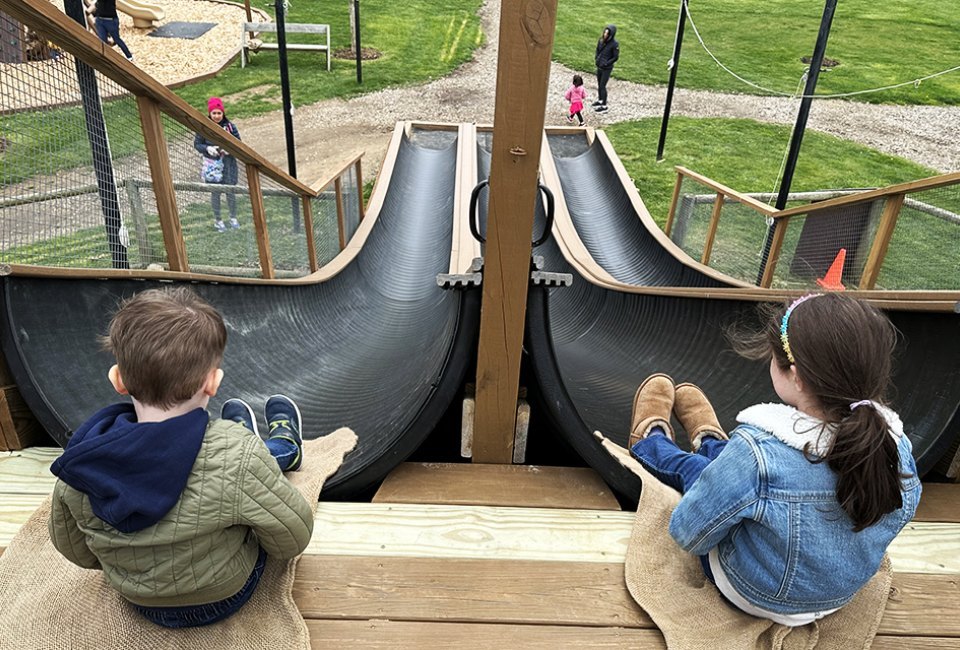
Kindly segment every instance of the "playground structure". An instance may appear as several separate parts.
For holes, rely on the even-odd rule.
[[[470,190],[491,174],[495,152],[491,130],[467,125],[398,124],[370,201],[351,228],[345,197],[359,194],[359,170],[353,160],[332,180],[306,186],[265,161],[113,52],[101,57],[73,25],[27,1],[21,18],[43,24],[71,53],[132,94],[108,125],[115,148],[124,129],[140,129],[143,151],[112,152],[116,187],[132,198],[117,213],[103,208],[100,179],[89,169],[84,193],[27,192],[4,198],[7,209],[31,207],[35,219],[64,200],[85,197],[101,220],[76,229],[95,231],[97,268],[80,269],[81,260],[64,255],[61,269],[17,263],[24,245],[4,250],[10,268],[2,280],[3,351],[33,411],[61,444],[85,414],[108,399],[100,378],[109,361],[92,345],[117,298],[162,282],[188,282],[224,312],[230,331],[223,395],[254,396],[284,381],[303,408],[312,436],[343,424],[357,429],[361,444],[329,486],[327,495],[355,499],[418,447],[459,394],[475,353],[480,299],[473,260],[482,250],[469,234]],[[310,625],[314,643],[344,644],[393,638],[412,644],[467,634],[477,643],[540,641],[579,647],[606,642],[662,647],[648,617],[631,605],[622,587],[622,541],[631,522],[611,497],[576,500],[570,513],[546,508],[547,498],[515,497],[518,509],[452,507],[453,470],[407,468],[445,488],[441,506],[403,506],[403,486],[372,504],[326,504],[317,527],[329,534],[304,561],[300,609],[315,611]],[[533,137],[545,141],[535,162],[556,202],[552,237],[535,251],[543,258],[528,299],[527,338],[542,405],[556,431],[629,500],[638,487],[600,455],[591,430],[625,438],[631,394],[646,372],[671,367],[723,399],[727,424],[732,406],[767,397],[765,369],[723,358],[719,326],[727,317],[748,313],[758,300],[781,300],[799,292],[756,288],[690,259],[655,226],[602,132],[537,129]],[[928,470],[957,439],[960,383],[954,291],[875,291],[862,294],[886,309],[910,340],[897,409],[922,432],[914,439],[922,466]],[[178,176],[197,174],[188,136],[198,130],[236,156],[244,173],[233,191],[242,196],[241,233],[250,255],[232,269],[213,259],[202,243],[219,236],[209,228],[206,195],[216,190]],[[928,611],[924,603],[949,598],[951,576],[918,569],[920,550],[899,565],[899,585],[912,599],[896,602],[876,647],[895,647],[904,642],[903,620],[917,637],[960,637],[956,623]],[[456,550],[458,534],[444,535],[442,521],[455,517],[462,534],[526,525],[552,535],[550,545],[494,532],[500,543],[516,542],[515,552]],[[493,464],[487,480],[467,479],[501,494],[523,488],[523,469]],[[459,598],[390,595],[440,573],[441,592],[461,594]],[[478,202],[481,229],[495,245],[498,213],[486,200]],[[375,585],[376,598],[343,598],[343,584]],[[556,474],[555,493],[590,482],[580,474]],[[516,593],[514,602],[495,601],[478,612],[469,602],[491,602],[490,593]],[[448,558],[401,556],[432,545]],[[542,206],[530,217],[538,234],[548,221]],[[391,535],[413,520],[416,539]],[[336,240],[336,251],[326,265],[324,241]],[[51,322],[51,308],[75,315]],[[431,634],[424,622],[446,621]],[[270,363],[291,358],[281,373]],[[415,599],[426,613],[411,615]],[[438,273],[454,288],[438,287]],[[937,392],[924,388],[937,376]],[[28,242],[43,248],[49,237]]]
[[[158,27],[165,16],[162,6],[139,0],[117,0],[116,5],[118,11],[128,15],[133,18],[134,26],[139,29],[149,29]],[[95,22],[94,13],[96,6],[96,0],[84,0],[88,28],[95,31]]]

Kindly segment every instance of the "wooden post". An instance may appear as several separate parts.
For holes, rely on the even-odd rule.
[[[346,246],[347,241],[346,232],[346,226],[342,192],[342,178],[338,176],[334,182],[336,206],[338,222],[339,240],[341,252]]]
[[[187,255],[180,222],[171,172],[166,139],[164,133],[161,115],[157,102],[144,96],[137,96],[137,102],[158,213],[168,264],[171,271],[189,272]]]
[[[364,186],[363,181],[361,159],[358,158],[355,164],[355,168],[358,190],[358,196],[359,214],[358,223],[363,220],[365,212],[364,201]]]
[[[790,217],[779,218],[774,220],[773,231],[769,253],[766,259],[766,264],[762,270],[761,287],[768,288],[771,286],[774,272],[782,249]]]
[[[310,196],[302,196],[302,200],[304,216],[304,224],[306,239],[309,268],[311,272],[315,272],[319,269],[315,243],[312,213],[312,205]]]
[[[669,237],[674,219],[683,179],[683,173],[678,170],[669,210],[667,219],[664,230],[665,234]]]
[[[723,194],[717,193],[714,203],[710,221],[706,235],[701,263],[708,266],[710,258],[725,198]]]
[[[269,235],[266,220],[258,168],[251,164],[246,164],[246,171],[258,248],[262,277],[266,279],[273,279],[275,276],[269,240]]]
[[[880,220],[859,284],[859,289],[864,290],[873,289],[877,279],[890,243],[900,212],[905,200],[905,193],[889,196],[881,214]]]
[[[501,4],[495,113],[490,176],[488,218],[477,370],[477,388],[473,456],[474,462],[507,463],[512,462],[526,302],[530,271],[532,228],[538,188],[537,180],[556,15],[557,0],[527,0]]]

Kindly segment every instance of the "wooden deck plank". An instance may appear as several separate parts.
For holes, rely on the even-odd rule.
[[[930,483],[924,483],[920,502],[913,521],[953,523],[960,523],[960,484]]]
[[[477,560],[304,556],[298,565],[294,597],[305,618],[364,619],[553,625],[652,629],[653,623],[647,614],[636,605],[625,586],[622,563],[596,563]],[[960,619],[953,614],[960,599],[960,576],[897,573],[894,577],[893,590],[879,631],[883,634],[960,637]]]
[[[526,624],[652,628],[652,620],[632,599],[626,589],[622,563],[593,563],[446,559],[303,556],[298,564],[294,598],[305,618],[370,619]]]
[[[47,494],[52,491],[56,478],[49,470],[51,463],[60,456],[63,450],[57,447],[32,447],[20,451],[0,452],[0,493],[18,494]]]
[[[610,489],[593,469],[543,466],[438,463],[403,463],[391,472],[373,498],[374,503],[409,503],[533,507],[573,509],[620,510],[619,504]]]
[[[581,628],[564,626],[433,623],[399,622],[381,620],[351,621],[307,620],[312,647],[318,650],[330,648],[362,648],[370,650],[399,650],[408,648],[418,650],[476,650],[484,648],[523,648],[527,650],[555,650],[559,648],[621,648],[665,649],[665,644],[659,631],[616,628]]]
[[[634,514],[620,511],[395,504],[320,503],[314,533],[306,553],[321,555],[355,555],[379,557],[422,557],[476,559],[533,560],[564,562],[623,562]],[[889,550],[895,572],[960,575],[960,524],[916,522],[908,525],[894,541]],[[0,504],[0,545],[6,545],[26,518],[46,497],[41,494],[11,494],[2,496]]]

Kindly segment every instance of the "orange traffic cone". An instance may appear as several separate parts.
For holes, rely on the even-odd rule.
[[[819,286],[830,291],[843,291],[845,288],[841,281],[846,254],[846,249],[841,247],[835,259],[829,268],[824,278],[817,279],[816,281]]]

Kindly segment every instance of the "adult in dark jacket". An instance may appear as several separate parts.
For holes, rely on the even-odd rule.
[[[617,26],[610,24],[605,27],[596,47],[595,62],[597,70],[598,92],[598,99],[593,104],[596,111],[601,112],[607,111],[607,92],[606,85],[610,78],[614,65],[619,57],[619,43],[615,38]]]
[[[124,55],[128,60],[133,61],[133,55],[125,43],[120,36],[119,29],[119,18],[116,6],[116,0],[97,0],[94,12],[96,32],[101,41],[107,44],[108,38],[112,38],[115,44],[120,48]]]
[[[223,170],[222,177],[219,183],[225,185],[236,185],[238,180],[238,165],[235,157],[220,147],[217,143],[208,140],[200,133],[195,134],[194,147],[205,159],[220,159],[223,163]],[[236,125],[227,118],[222,100],[217,97],[213,97],[208,100],[208,114],[210,119],[234,137],[240,140],[240,135]],[[220,232],[224,232],[226,228],[221,216],[221,192],[215,190],[211,195],[211,204],[215,219],[215,228]],[[231,228],[239,228],[237,217],[236,195],[231,192],[225,192],[227,200]]]

